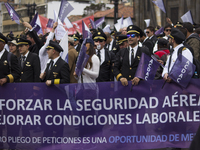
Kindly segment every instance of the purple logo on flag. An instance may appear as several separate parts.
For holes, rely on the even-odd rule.
[[[105,20],[105,17],[103,17],[99,19],[94,22],[95,24],[97,29]]]
[[[5,6],[12,20],[13,21],[14,21],[18,24],[20,24],[20,18],[16,11],[14,9],[9,3],[5,3]]]
[[[58,17],[61,21],[63,23],[65,18],[65,16],[66,18],[68,14],[74,9],[67,0],[62,0],[61,3],[59,12]]]
[[[186,58],[181,54],[179,54],[179,55],[176,60],[176,61],[173,66],[169,74],[169,77],[180,85],[186,88],[192,77],[195,71],[196,66],[192,63]]]
[[[147,81],[152,80],[154,80],[155,75],[159,66],[160,66],[160,64],[152,58],[151,58],[147,55],[144,53],[142,53],[142,55],[140,59],[139,66],[138,64],[137,70],[135,76],[139,78],[143,79]]]
[[[83,70],[86,65],[87,62],[89,58],[89,55],[86,54],[87,47],[84,45],[86,41],[86,39],[85,39],[82,44],[80,52],[78,58],[76,65],[75,71],[78,77],[80,76]]]
[[[53,28],[54,20],[49,18],[48,21],[47,26],[45,27],[52,28]]]
[[[166,13],[165,7],[163,1],[164,0],[152,0],[152,2],[156,5],[165,13]]]

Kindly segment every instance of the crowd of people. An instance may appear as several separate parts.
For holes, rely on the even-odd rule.
[[[141,54],[144,53],[150,56],[153,54],[158,60],[160,63],[165,65],[164,69],[159,68],[154,79],[163,79],[170,83],[172,81],[168,75],[178,55],[178,50],[182,47],[182,55],[192,62],[195,60],[200,61],[200,41],[199,32],[200,28],[196,28],[189,22],[182,23],[178,22],[175,26],[170,22],[165,25],[163,33],[155,34],[157,28],[149,25],[144,31],[135,25],[130,25],[121,29],[119,33],[114,31],[110,33],[106,32],[104,33],[102,29],[91,29],[92,37],[86,39],[86,43],[84,43],[87,48],[86,52],[89,56],[89,59],[85,67],[81,76],[77,76],[75,72],[76,63],[83,39],[79,32],[73,35],[68,35],[68,53],[64,61],[61,57],[64,48],[59,45],[60,41],[55,38],[55,30],[58,24],[54,23],[53,27],[51,32],[39,37],[32,26],[28,22],[23,22],[23,24],[26,29],[21,35],[15,36],[11,33],[5,36],[1,33],[0,36],[0,58],[1,62],[0,85],[13,82],[44,82],[49,86],[53,84],[68,83],[88,83],[114,81],[114,80],[121,81],[123,86],[128,86],[128,81],[132,81],[132,85],[137,85],[141,79],[135,76],[136,71],[140,60]]]
[[[28,22],[23,22],[23,24],[26,29],[21,35],[15,36],[11,33],[5,36],[0,32],[0,85],[2,86],[7,83],[18,82],[45,82],[47,86],[55,84],[70,83],[89,83],[115,81],[120,81],[123,86],[128,86],[128,81],[132,81],[132,85],[138,85],[141,79],[135,76],[142,53],[146,54],[149,56],[154,55],[161,64],[165,65],[165,68],[160,67],[157,71],[155,79],[163,79],[167,82],[172,82],[172,80],[169,76],[169,73],[175,62],[181,48],[181,53],[191,62],[196,61],[200,61],[200,28],[196,28],[189,22],[182,23],[178,22],[175,26],[170,22],[164,26],[164,32],[156,35],[155,27],[150,26],[145,29],[145,32],[136,25],[130,25],[121,29],[119,33],[114,31],[110,33],[106,32],[104,33],[102,29],[91,29],[92,37],[85,39],[86,53],[90,56],[82,73],[79,77],[75,71],[76,64],[83,40],[81,35],[78,31],[75,35],[69,35],[67,44],[68,48],[68,53],[65,59],[60,58],[63,52],[63,47],[59,45],[60,41],[55,39],[55,30],[58,24],[57,22],[54,24],[51,32],[39,37],[32,26]]]

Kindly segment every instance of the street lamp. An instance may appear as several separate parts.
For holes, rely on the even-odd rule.
[[[32,17],[35,13],[36,7],[35,1],[33,4],[26,4],[26,5],[28,9],[27,8],[27,13],[29,17],[29,22],[31,22],[32,18]]]
[[[115,6],[114,11],[114,24],[118,23],[117,22],[118,14],[118,0],[115,0],[114,3],[114,8]]]

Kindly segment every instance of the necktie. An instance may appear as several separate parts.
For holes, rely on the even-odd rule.
[[[23,68],[26,56],[22,56],[21,61],[21,68]]]
[[[52,69],[54,61],[52,60],[51,59],[49,67],[49,71]]]
[[[101,59],[100,50],[97,51],[97,55],[99,58],[99,59],[101,63]]]
[[[133,64],[134,58],[134,49],[131,49],[131,66]]]

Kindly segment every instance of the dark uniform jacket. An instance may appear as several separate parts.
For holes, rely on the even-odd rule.
[[[153,46],[154,46],[157,40],[157,39],[156,35],[153,35],[153,38],[152,36],[150,40],[153,44]]]
[[[18,64],[18,60],[16,56],[10,53],[10,57],[8,58],[9,53],[6,49],[2,56],[0,60],[0,79],[5,78],[6,76],[8,84],[9,83],[13,83],[11,82],[17,81],[17,80],[20,76],[20,69]],[[12,65],[9,65],[10,64]]]
[[[30,33],[32,36],[35,42],[35,44],[30,46],[29,49],[30,52],[34,53],[39,54],[39,51],[42,46],[43,46],[42,42],[39,38],[36,32],[35,31],[35,30],[31,31],[30,32]]]
[[[117,44],[115,39],[112,44],[112,49],[111,47],[112,52],[116,55],[116,54],[119,50],[119,46]],[[107,47],[108,45],[107,43],[104,48],[109,48]]]
[[[80,52],[81,44],[79,42],[77,48],[76,46],[76,51],[79,52]]]
[[[134,77],[140,60],[142,52],[143,52],[148,55],[150,56],[150,54],[148,48],[144,47],[138,47],[136,55],[134,58],[134,60],[132,64],[130,66],[129,61],[129,46],[128,48],[120,49],[121,50],[117,53],[114,65],[114,69],[113,72],[117,80],[118,80],[118,82],[121,77],[125,77],[128,81],[132,80]]]
[[[112,74],[112,65],[114,62],[115,57],[113,52],[111,51],[107,51],[109,50],[104,48],[105,50],[105,61],[100,65],[100,69],[98,79],[97,77],[96,82],[101,82],[112,81],[114,80],[114,76]]]
[[[153,54],[153,50],[154,46],[153,42],[149,39],[146,39],[142,44],[142,45],[147,47],[148,48],[150,53]]]
[[[29,52],[29,53],[24,63],[23,68],[21,67],[21,63],[22,59],[20,56],[19,60],[19,64],[21,72],[21,76],[19,80],[19,82],[40,82],[40,77],[39,79],[41,69],[40,67],[40,63],[39,56],[37,54]]]
[[[46,76],[44,80],[44,81],[48,80],[52,80],[52,84],[70,83],[70,74],[69,67],[68,63],[67,63],[61,58],[60,57],[51,69],[50,71],[49,68],[50,63],[47,64],[47,67],[45,71],[46,72]]]

